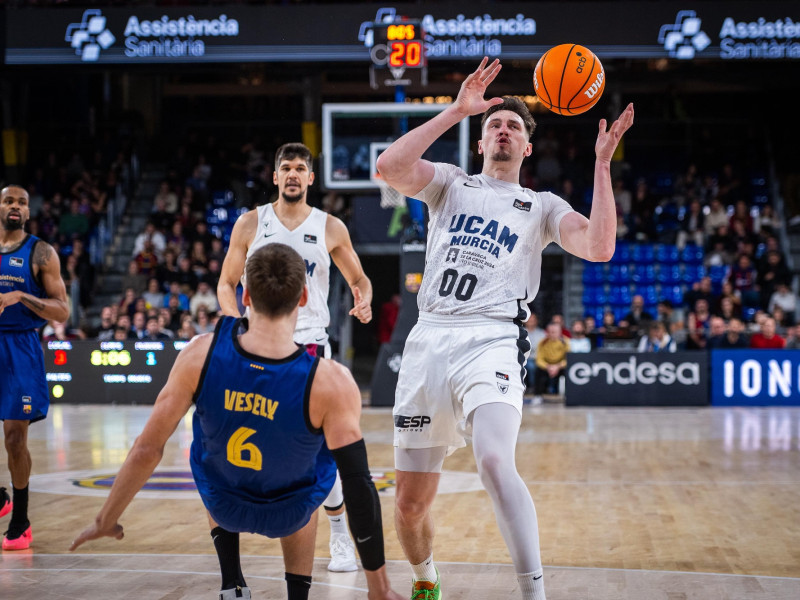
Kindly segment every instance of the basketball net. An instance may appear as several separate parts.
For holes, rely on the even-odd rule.
[[[381,196],[380,206],[384,209],[402,207],[406,205],[405,196],[393,188],[383,181],[383,180],[378,173],[377,175],[373,176],[373,180],[379,188]]]

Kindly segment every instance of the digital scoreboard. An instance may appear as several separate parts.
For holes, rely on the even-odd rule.
[[[373,62],[378,66],[393,68],[421,68],[427,66],[424,48],[423,31],[420,20],[391,23],[375,23],[374,28],[374,46],[379,52],[373,54]]]
[[[88,340],[43,342],[46,377],[52,403],[96,403],[153,404],[166,381],[178,353],[188,342],[181,340],[150,341],[130,340],[125,342]]]

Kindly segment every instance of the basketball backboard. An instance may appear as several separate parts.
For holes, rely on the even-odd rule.
[[[326,189],[350,191],[367,190],[377,190],[375,163],[379,154],[395,140],[408,131],[420,125],[446,108],[449,104],[383,103],[340,103],[323,105],[322,148],[323,185]],[[469,170],[469,120],[465,119],[440,137],[425,154],[424,158],[436,162],[455,164],[465,170]]]

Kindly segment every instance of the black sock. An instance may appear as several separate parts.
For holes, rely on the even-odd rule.
[[[285,579],[287,584],[288,600],[307,600],[312,580],[311,576],[298,575],[286,572],[285,575]]]
[[[221,527],[216,527],[210,531],[215,546],[220,566],[222,581],[221,590],[231,589],[237,587],[246,587],[246,583],[243,576],[241,569],[239,549],[239,533],[227,531]]]
[[[15,538],[22,534],[28,528],[30,524],[28,520],[28,494],[29,486],[19,489],[12,486],[13,490],[13,506],[11,519],[9,525],[9,537]]]

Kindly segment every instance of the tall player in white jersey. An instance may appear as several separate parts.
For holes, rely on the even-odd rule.
[[[493,504],[496,519],[515,566],[523,599],[545,600],[536,508],[515,466],[515,446],[521,419],[526,357],[531,348],[523,324],[540,285],[542,249],[553,241],[573,255],[592,261],[609,261],[615,249],[616,217],[609,163],[620,138],[633,123],[633,105],[629,105],[607,131],[605,118],[599,122],[592,208],[589,220],[575,211],[563,200],[550,192],[536,193],[519,185],[520,164],[532,153],[530,138],[536,125],[525,104],[513,97],[484,99],[485,91],[500,71],[500,63],[486,59],[465,80],[453,105],[397,140],[379,156],[378,169],[385,182],[406,195],[427,203],[430,217],[426,264],[418,301],[421,316],[406,341],[395,400],[396,530],[414,574],[412,600],[438,600],[441,596],[438,572],[433,563],[433,523],[430,511],[436,493],[444,458],[471,438],[478,471]],[[478,151],[485,157],[481,174],[471,176],[455,166],[422,160],[423,153],[441,135],[464,118],[483,113]]]
[[[232,233],[229,248],[223,263],[217,294],[222,313],[240,317],[236,294],[238,282],[244,283],[244,268],[247,258],[261,246],[271,243],[283,243],[295,249],[305,260],[309,297],[306,306],[300,308],[294,339],[296,343],[305,344],[310,353],[330,359],[330,348],[326,328],[329,324],[328,295],[331,257],[349,285],[354,297],[354,306],[349,313],[363,323],[371,322],[372,286],[353,247],[347,227],[341,220],[307,204],[307,192],[314,179],[312,154],[304,144],[288,143],[276,150],[273,182],[278,186],[278,198],[274,203],[263,205],[238,217]],[[337,481],[330,495],[323,504],[331,524],[331,560],[327,569],[334,571],[356,571],[354,546],[347,529],[341,484],[337,474]],[[249,596],[239,564],[238,533],[224,532],[214,538],[223,578],[221,599]],[[243,595],[225,595],[225,591],[231,589]]]

